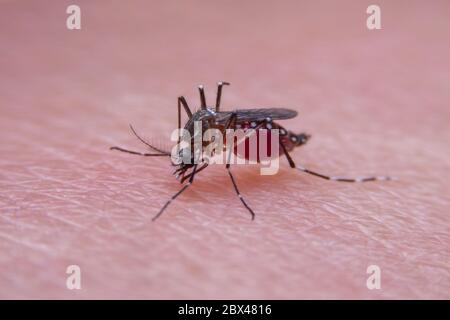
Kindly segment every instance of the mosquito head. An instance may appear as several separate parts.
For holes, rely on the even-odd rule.
[[[194,160],[193,156],[194,155],[189,152],[188,153],[189,149],[183,148],[182,148],[176,153],[171,155],[172,166],[177,167],[173,174],[175,175],[177,180],[180,180],[180,182],[184,181],[185,173],[194,166]]]
[[[177,166],[180,168],[184,168],[188,164],[192,163],[193,161],[192,155],[188,152],[189,150],[190,149],[181,148],[177,151],[179,152],[172,153],[171,157],[171,161],[173,166]]]

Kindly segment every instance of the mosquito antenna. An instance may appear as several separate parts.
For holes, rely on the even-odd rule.
[[[130,123],[130,128],[135,136],[143,143],[148,146],[152,149],[156,151],[166,155],[170,155],[170,153],[166,151],[164,151],[153,146],[138,135],[136,131],[134,129],[132,125]]]

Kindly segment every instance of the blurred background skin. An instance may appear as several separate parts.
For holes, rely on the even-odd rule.
[[[381,8],[382,30],[368,31],[366,9],[373,1],[0,1],[0,151],[0,298],[288,298],[363,298],[450,298],[449,265],[449,172],[450,30],[449,1],[375,1]],[[170,146],[169,135],[176,126],[176,97],[184,94],[192,107],[199,107],[197,84],[205,84],[208,103],[215,101],[216,81],[230,81],[232,86],[224,88],[222,107],[229,110],[239,107],[290,107],[300,112],[298,118],[282,122],[287,129],[313,134],[309,143],[291,154],[296,163],[326,173],[338,175],[392,174],[399,181],[362,184],[342,184],[323,180],[291,170],[283,157],[277,176],[260,176],[258,166],[232,168],[244,197],[257,215],[253,223],[233,190],[223,166],[208,167],[155,224],[149,220],[180,187],[166,158],[148,159],[107,150],[112,144],[147,151],[127,129],[131,122],[143,136],[158,144]],[[66,8],[73,3],[81,7],[82,30],[66,29]],[[79,264],[82,274],[82,290],[66,289],[66,267]],[[381,290],[366,289],[366,268],[373,263],[381,268]]]

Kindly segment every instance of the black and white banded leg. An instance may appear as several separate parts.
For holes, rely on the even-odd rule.
[[[384,181],[393,180],[390,176],[379,176],[363,177],[351,178],[325,175],[308,169],[296,164],[290,156],[281,140],[280,139],[280,144],[286,156],[288,161],[291,168],[296,168],[301,171],[323,179],[332,181],[347,182],[359,182],[380,181]]]
[[[170,204],[173,201],[191,185],[192,185],[196,171],[197,171],[197,165],[198,164],[194,165],[192,174],[187,184],[186,184],[176,193],[170,198],[160,210],[152,219],[152,221],[155,221],[158,217],[162,216],[161,215]]]
[[[237,195],[242,203],[247,209],[251,215],[252,219],[253,221],[255,217],[255,213],[253,211],[246,202],[242,195],[241,195],[236,183],[235,179],[231,172],[230,167],[230,162],[232,149],[228,151],[228,157],[226,167],[227,170],[233,185],[235,191]],[[226,129],[232,128],[235,129],[236,127],[237,119],[237,115],[234,111],[229,119],[229,120],[226,126]],[[231,148],[233,148],[235,143],[231,143]]]
[[[255,217],[255,213],[253,211],[248,205],[244,199],[242,195],[241,195],[234,178],[229,167],[227,167],[227,170],[232,182],[234,188],[237,195],[242,203],[247,209],[251,215],[252,219],[253,221]]]
[[[388,176],[378,176],[364,177],[350,178],[334,176],[330,176],[326,175],[313,171],[310,170],[301,166],[297,165],[296,168],[299,170],[304,172],[326,180],[344,182],[359,182],[380,181],[385,181],[392,180],[392,178]]]

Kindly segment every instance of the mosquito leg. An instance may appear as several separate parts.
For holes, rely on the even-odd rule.
[[[360,182],[379,181],[383,181],[392,180],[392,178],[388,176],[380,176],[364,177],[350,178],[331,176],[326,175],[316,172],[310,170],[300,166],[297,166],[297,169],[304,172],[327,180],[343,182]]]
[[[110,150],[117,150],[123,152],[132,154],[136,155],[145,156],[169,156],[168,154],[164,154],[160,153],[157,154],[143,153],[135,151],[124,149],[120,147],[110,147]]]
[[[364,182],[373,181],[392,180],[392,178],[388,176],[378,176],[366,177],[350,178],[331,176],[326,175],[316,172],[312,171],[301,166],[296,166],[295,163],[290,156],[285,147],[283,143],[280,140],[280,144],[286,156],[291,167],[292,168],[296,168],[299,170],[323,179],[334,181],[345,182]]]
[[[251,215],[252,216],[252,220],[254,220],[255,216],[254,212],[253,211],[248,205],[240,193],[234,178],[231,172],[230,167],[230,159],[232,150],[227,151],[229,152],[226,167],[227,170],[233,185],[235,191],[239,198],[243,204],[247,209]],[[230,129],[231,128],[235,129],[237,120],[237,113],[233,112],[228,121],[227,126],[226,124],[226,129]],[[234,146],[234,142],[230,144],[232,149]]]
[[[201,167],[196,170],[195,174],[197,174],[208,166],[207,162],[206,164],[205,162]],[[185,176],[181,179],[180,183],[182,183],[186,180],[190,178],[192,176],[193,172]],[[177,177],[178,179],[178,176]]]
[[[285,145],[283,143],[280,138],[280,141],[279,142],[288,161],[291,168],[295,168],[296,167],[295,163],[286,149]]]
[[[247,209],[251,215],[252,216],[252,220],[254,220],[255,216],[255,214],[251,208],[248,205],[244,199],[242,195],[241,195],[234,178],[229,167],[227,167],[227,170],[230,177],[235,191],[237,195],[243,204]]]
[[[220,108],[221,97],[222,93],[222,89],[223,85],[230,85],[230,83],[226,82],[218,82],[218,87],[216,99],[216,104],[215,111],[218,112]]]
[[[183,105],[185,111],[189,118],[189,120],[192,116],[192,113],[184,97],[183,96],[179,96],[181,97],[178,97],[178,130],[182,129],[181,128],[181,105]],[[177,145],[179,146],[181,138],[180,135],[180,131],[179,133]]]
[[[185,111],[189,118],[193,117],[192,116],[192,113],[187,103],[186,99],[182,96],[181,95],[178,99],[178,109],[179,121],[181,118],[181,105],[183,106]],[[180,121],[179,122],[180,124]]]
[[[195,165],[194,165],[192,174],[187,184],[185,185],[176,193],[168,200],[158,213],[158,214],[153,217],[152,220],[153,221],[154,221],[162,214],[172,201],[173,201],[190,186],[193,182],[194,178],[197,168],[197,164]]]
[[[206,110],[207,106],[206,104],[206,100],[205,96],[204,89],[203,85],[199,85],[198,87],[200,95],[201,104],[201,108],[202,110]]]
[[[236,112],[232,112],[232,113],[229,118],[228,121],[225,126],[225,129],[229,129],[232,128],[232,123],[235,122],[236,122],[237,118],[237,114]]]
[[[236,127],[237,117],[237,113],[235,112],[233,112],[228,120],[228,121],[225,127],[227,129],[233,128],[234,130]],[[234,141],[230,143],[230,150],[227,149],[228,155],[226,167],[228,169],[230,168],[230,164],[231,154],[233,151],[234,145]],[[226,130],[225,131],[226,133]],[[228,146],[228,143],[227,144]]]

